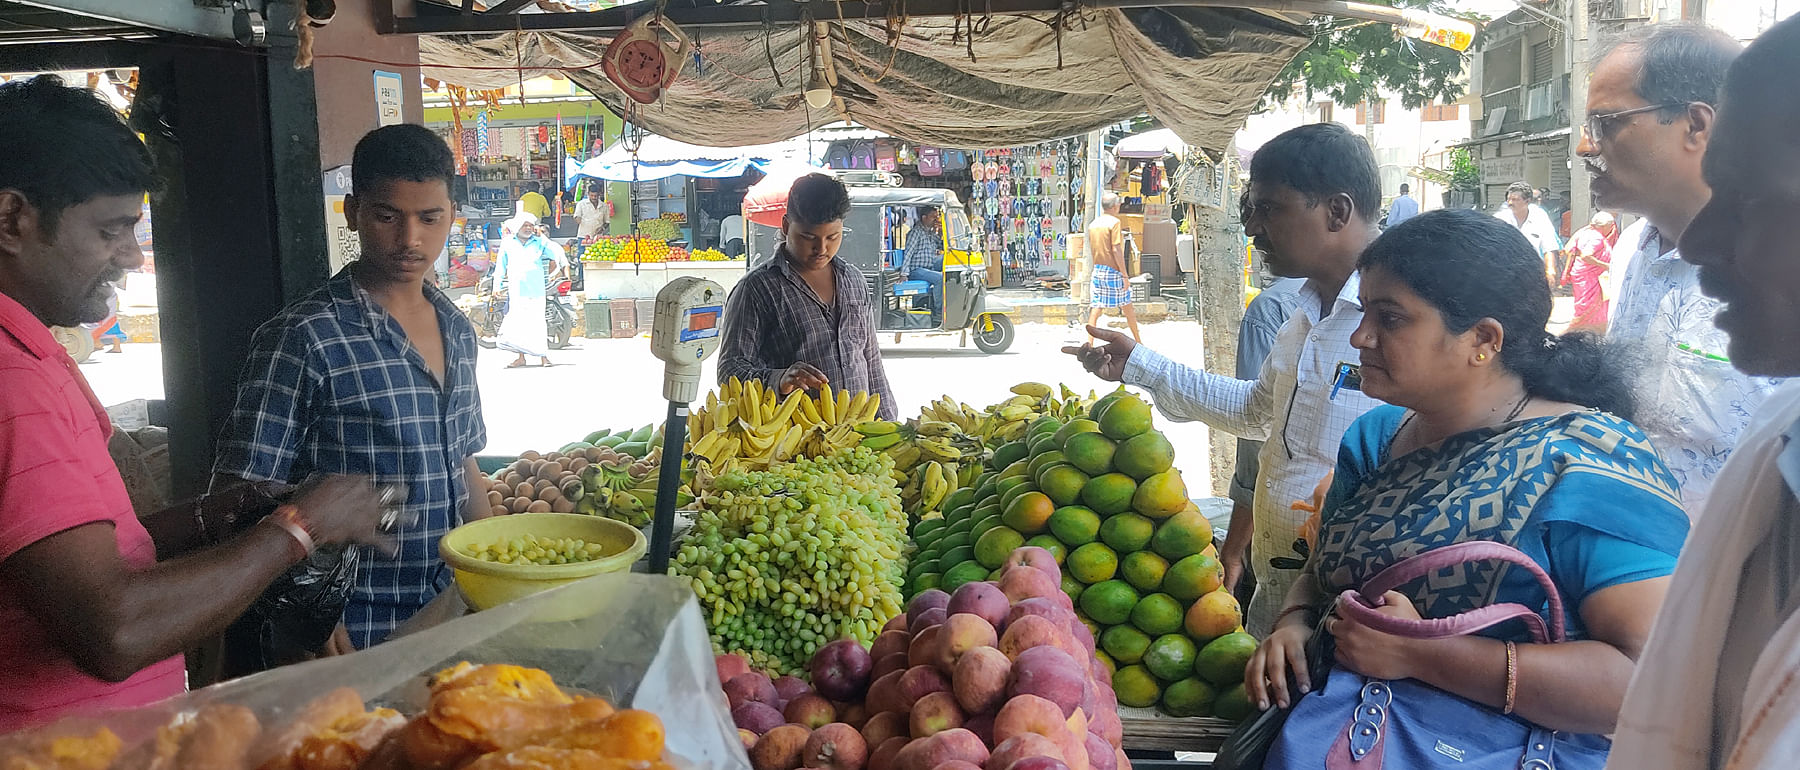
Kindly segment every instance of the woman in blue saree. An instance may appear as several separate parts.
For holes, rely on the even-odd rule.
[[[1370,678],[1415,680],[1552,730],[1599,737],[1611,729],[1689,527],[1673,479],[1643,433],[1629,422],[1632,392],[1602,340],[1589,334],[1551,335],[1545,329],[1553,305],[1537,253],[1517,231],[1474,211],[1436,211],[1384,232],[1360,258],[1365,319],[1351,340],[1361,353],[1361,388],[1389,404],[1367,413],[1348,430],[1305,576],[1288,596],[1287,608],[1248,666],[1246,688],[1253,704],[1289,706],[1320,680],[1306,669],[1304,645],[1321,617],[1335,642],[1335,665]],[[1504,543],[1522,551],[1549,573],[1564,601],[1569,642],[1537,646],[1516,620],[1475,636],[1422,641],[1384,634],[1336,614],[1334,598],[1404,558],[1474,539]],[[1524,570],[1473,562],[1389,591],[1382,612],[1406,618],[1441,617],[1500,602],[1517,602],[1545,612],[1546,594]]]

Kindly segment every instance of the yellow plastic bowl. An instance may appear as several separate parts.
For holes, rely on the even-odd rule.
[[[440,555],[453,569],[456,582],[467,603],[475,610],[485,609],[595,575],[626,571],[647,552],[648,543],[642,532],[623,523],[597,516],[555,513],[525,513],[481,519],[456,528],[440,539]],[[463,550],[472,545],[487,545],[528,534],[543,538],[574,538],[605,545],[605,555],[595,560],[561,565],[520,565],[485,561],[468,556]]]

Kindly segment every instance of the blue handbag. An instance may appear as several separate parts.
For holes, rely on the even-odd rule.
[[[1415,680],[1388,681],[1368,678],[1334,665],[1322,686],[1297,701],[1269,748],[1263,770],[1362,770],[1448,768],[1463,770],[1600,770],[1604,765],[1611,741],[1604,736],[1553,731]],[[1419,639],[1437,639],[1468,635],[1508,620],[1523,620],[1538,644],[1564,642],[1563,606],[1555,586],[1547,574],[1525,554],[1501,543],[1463,542],[1395,563],[1368,581],[1360,591],[1344,591],[1338,612],[1385,633]],[[1532,573],[1548,595],[1548,622],[1531,609],[1516,603],[1494,604],[1444,619],[1402,620],[1374,611],[1385,593],[1411,581],[1468,561],[1501,560]]]

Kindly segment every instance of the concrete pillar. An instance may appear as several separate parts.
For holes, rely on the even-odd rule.
[[[1588,94],[1588,81],[1591,70],[1592,43],[1590,33],[1588,0],[1572,0],[1570,13],[1571,67],[1568,110],[1571,126],[1570,141],[1571,229],[1578,229],[1586,225],[1592,214],[1592,202],[1589,177],[1581,159],[1576,153],[1583,136]]]
[[[400,74],[404,88],[403,122],[424,123],[417,37],[399,35],[383,36],[376,32],[377,15],[386,13],[391,0],[338,0],[336,18],[316,35],[312,69],[318,101],[318,116],[320,171],[349,163],[357,141],[366,133],[378,127],[373,76],[376,70]],[[350,56],[382,63],[336,57]],[[400,13],[410,13],[410,9],[402,7]]]

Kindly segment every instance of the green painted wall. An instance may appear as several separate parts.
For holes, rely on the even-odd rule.
[[[604,146],[610,146],[617,141],[623,127],[623,121],[598,101],[558,101],[505,105],[491,111],[489,117],[490,125],[506,125],[512,121],[526,122],[553,121],[560,115],[566,123],[584,123],[603,122]],[[610,232],[615,235],[629,234],[629,187],[628,183],[613,183],[608,186],[607,198],[613,202],[614,212]],[[452,108],[446,106],[424,108],[424,122],[431,126],[450,125],[453,121]],[[465,128],[473,125],[473,112],[465,114],[463,121]],[[577,155],[578,159],[585,160],[585,155]]]

